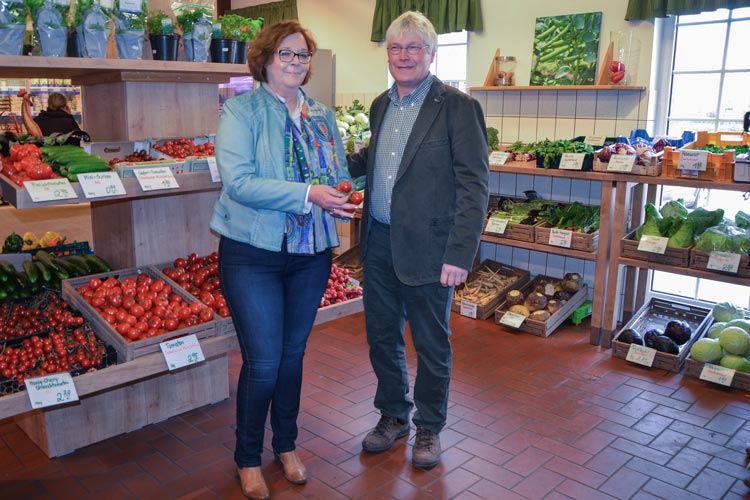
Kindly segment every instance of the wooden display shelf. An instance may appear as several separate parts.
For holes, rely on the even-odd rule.
[[[616,262],[620,265],[665,272],[699,278],[739,285],[749,286],[750,280],[746,277],[736,276],[712,271],[695,269],[687,267],[681,267],[629,258],[620,257]]]
[[[469,91],[583,91],[590,90],[597,91],[608,90],[641,91],[647,90],[644,86],[631,86],[609,85],[572,85],[570,86],[484,86],[470,87]]]
[[[592,261],[597,261],[598,251],[588,252],[566,248],[527,242],[519,240],[515,240],[482,234],[481,241],[530,250],[544,253],[548,253]]]
[[[538,168],[535,161],[509,161],[502,165],[490,166],[490,172],[513,173],[518,174],[580,179],[589,180],[614,180],[614,174],[602,172],[588,171],[566,170],[547,168]]]

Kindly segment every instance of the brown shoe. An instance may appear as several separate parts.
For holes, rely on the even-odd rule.
[[[274,455],[275,461],[281,465],[286,479],[293,484],[300,485],[306,484],[307,480],[307,472],[305,467],[296,452],[296,449],[289,452],[275,453]]]
[[[428,469],[433,467],[440,462],[441,448],[439,435],[421,426],[417,426],[415,441],[412,451],[412,464],[418,468]]]
[[[263,477],[261,470],[261,467],[250,467],[240,468],[238,467],[237,469],[241,484],[243,495],[252,500],[270,500],[270,492]]]
[[[396,418],[382,415],[378,423],[374,429],[367,434],[362,443],[363,451],[375,453],[385,451],[391,448],[396,440],[408,435],[410,431],[410,425],[408,422],[404,423],[399,422]]]

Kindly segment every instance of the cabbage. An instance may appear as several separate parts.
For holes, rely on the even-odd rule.
[[[662,219],[662,218],[654,204],[648,203],[645,207],[645,223],[635,231],[636,240],[640,240],[642,235],[661,236],[662,234],[660,230],[659,223]]]
[[[717,339],[703,338],[693,344],[690,350],[691,357],[695,360],[701,362],[713,362],[718,360],[723,356],[723,351],[719,342]]]
[[[684,204],[684,199],[678,199],[676,200],[672,200],[663,205],[660,210],[660,214],[664,217],[688,217],[688,211]]]
[[[680,219],[683,221],[673,225],[670,231],[671,234],[668,241],[667,246],[675,248],[687,248],[692,245],[694,233],[693,228],[693,224],[691,220],[686,218],[687,219]]]
[[[670,144],[668,140],[664,138],[659,138],[652,146],[653,150],[658,153],[659,152],[663,151],[666,146],[670,146]]]
[[[728,354],[721,358],[720,362],[720,366],[731,369],[733,369],[739,372],[750,372],[750,360],[744,357],[738,355]]]
[[[744,212],[740,209],[735,216],[735,223],[738,227],[746,229],[750,229],[750,214]]]
[[[737,306],[728,302],[721,302],[714,305],[712,312],[715,321],[720,322],[728,322],[734,319],[740,319],[744,318],[743,310]]]
[[[351,125],[355,123],[355,117],[349,114],[345,114],[340,117],[340,119],[350,125]]]
[[[610,160],[611,156],[613,153],[612,147],[610,146],[604,146],[598,153],[597,155],[598,159],[602,162],[608,163]]]
[[[724,209],[718,209],[711,211],[706,210],[702,208],[696,208],[686,216],[693,221],[694,225],[695,234],[700,235],[708,228],[719,224],[723,219],[724,213]]]
[[[355,116],[355,120],[358,125],[363,128],[367,126],[369,122],[368,116],[361,112],[356,115]]]
[[[710,227],[700,234],[696,240],[695,248],[703,252],[708,253],[715,251],[734,253],[742,253],[743,241],[747,241],[747,235],[745,231],[733,226],[723,225]]]

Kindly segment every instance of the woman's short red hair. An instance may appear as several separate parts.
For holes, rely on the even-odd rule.
[[[264,28],[260,32],[256,38],[250,42],[247,55],[248,67],[253,78],[261,82],[267,82],[267,78],[265,67],[275,55],[279,45],[283,39],[292,34],[299,33],[304,37],[308,51],[314,54],[317,49],[317,44],[309,31],[303,28],[299,22],[294,20],[282,21]],[[312,67],[310,67],[302,83],[304,86],[309,80],[312,73]]]

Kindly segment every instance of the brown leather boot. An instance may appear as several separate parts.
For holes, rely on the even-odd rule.
[[[306,484],[307,480],[307,472],[305,467],[295,450],[289,452],[275,453],[275,460],[282,466],[284,475],[287,480],[292,483],[298,485]]]
[[[250,467],[240,468],[238,467],[237,469],[241,484],[243,494],[248,498],[252,500],[270,500],[270,492],[264,479],[261,471],[261,467]]]

